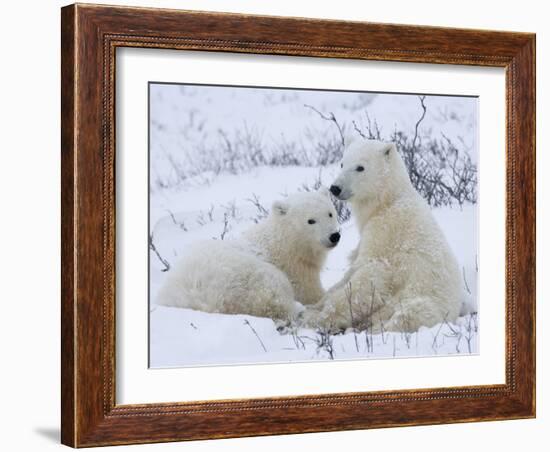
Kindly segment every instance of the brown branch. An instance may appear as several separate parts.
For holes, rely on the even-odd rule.
[[[425,95],[423,96],[419,96],[419,99],[421,104],[422,110],[422,114],[418,121],[416,122],[415,127],[415,134],[413,140],[413,148],[416,149],[416,142],[418,138],[418,130],[420,123],[424,120],[426,113],[427,109],[425,104],[424,101],[426,97]]]
[[[263,342],[258,334],[254,328],[246,318],[244,321],[244,324],[249,326],[249,327],[260,343],[265,353],[267,350]]]
[[[345,147],[345,142],[343,130],[339,123],[338,122],[335,116],[331,111],[328,116],[324,114],[311,105],[305,104],[303,106],[312,110],[318,114],[322,119],[333,122],[337,128],[340,136],[342,149],[343,148]]]
[[[359,352],[359,348],[357,336],[355,329],[355,323],[353,314],[352,301],[352,287],[351,280],[345,288],[345,292],[346,296],[349,306],[350,316],[351,322],[351,326],[353,330],[355,344],[357,352]]]
[[[354,119],[352,122],[354,129],[363,139],[367,139],[367,137],[360,129],[357,125],[357,124]]]
[[[224,214],[224,227],[222,232],[220,236],[221,240],[224,240],[229,230],[229,223],[228,216],[227,212],[225,213]]]
[[[161,261],[165,268],[161,269],[162,272],[166,272],[170,269],[170,265],[168,261],[162,257],[154,244],[153,239],[153,234],[150,234],[149,239],[149,247],[156,255],[160,261]]]

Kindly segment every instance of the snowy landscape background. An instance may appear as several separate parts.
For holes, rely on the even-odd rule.
[[[460,318],[454,323],[447,322],[412,333],[392,333],[374,334],[368,331],[350,331],[336,335],[295,326],[280,334],[271,319],[239,315],[211,314],[184,309],[155,305],[155,296],[170,268],[192,243],[202,240],[223,240],[232,238],[265,217],[273,201],[300,190],[315,190],[321,185],[328,186],[336,178],[345,140],[371,138],[395,141],[408,168],[413,184],[429,204],[462,268],[465,288],[473,306],[477,306],[477,158],[477,98],[469,97],[232,87],[150,83],[149,88],[150,229],[149,244],[150,279],[149,364],[154,367],[306,361],[313,360],[404,357],[478,353],[479,347],[479,318],[477,312]],[[342,241],[329,255],[322,276],[322,283],[327,289],[342,277],[347,267],[347,257],[359,240],[346,203],[338,202],[337,208],[342,226]]]

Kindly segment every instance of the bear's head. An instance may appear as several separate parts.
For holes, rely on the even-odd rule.
[[[359,140],[348,145],[343,156],[340,173],[330,188],[331,193],[340,200],[348,200],[353,203],[367,202],[372,203],[383,200],[386,195],[394,193],[410,184],[406,169],[394,143],[387,143],[376,140]]]
[[[298,252],[303,253],[309,251],[314,253],[325,251],[336,246],[340,239],[339,225],[335,208],[327,189],[323,188],[315,192],[302,192],[291,195],[283,200],[275,201],[272,207],[271,216],[272,221],[279,225],[278,230],[284,234],[283,240],[287,241],[289,245],[296,247]]]

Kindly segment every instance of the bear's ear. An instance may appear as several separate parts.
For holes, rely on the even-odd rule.
[[[283,201],[275,201],[272,206],[272,211],[274,214],[281,215],[286,215],[289,209],[289,204]]]
[[[384,147],[383,148],[383,153],[387,158],[395,149],[395,144],[393,143],[385,143]]]

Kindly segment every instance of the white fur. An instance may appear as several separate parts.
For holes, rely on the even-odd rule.
[[[232,314],[245,314],[284,320],[295,318],[303,308],[300,303],[309,304],[318,302],[324,294],[320,281],[320,271],[329,249],[335,245],[330,242],[329,236],[338,231],[337,215],[327,191],[294,194],[282,201],[275,202],[268,218],[246,231],[239,240],[228,241],[214,240],[198,244],[188,251],[185,257],[169,272],[156,300],[157,304],[189,308],[209,312]],[[315,220],[315,224],[309,224],[308,220]]]
[[[342,281],[329,290],[317,308],[319,312],[313,310],[307,314],[308,322],[334,328],[369,327],[374,330],[415,331],[422,326],[430,327],[445,320],[454,321],[458,316],[464,297],[459,267],[441,230],[435,221],[427,204],[412,186],[403,161],[398,153],[394,144],[371,140],[364,140],[350,145],[344,154],[341,173],[333,184],[341,188],[340,199],[349,200],[360,236],[360,243],[350,257],[350,267]]]

